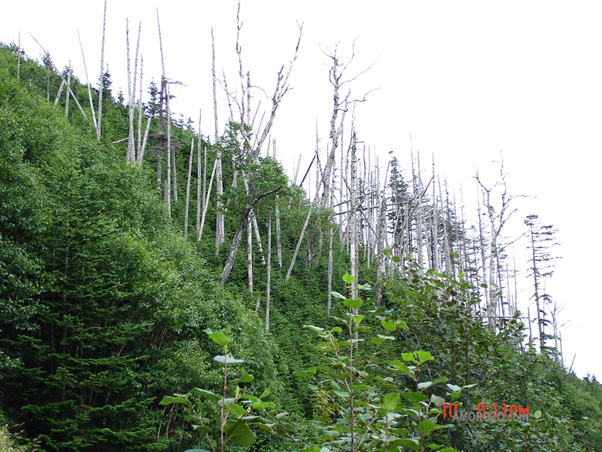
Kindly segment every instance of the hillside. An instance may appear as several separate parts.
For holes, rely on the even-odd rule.
[[[564,369],[545,319],[538,321],[540,336],[529,335],[529,324],[486,269],[494,266],[477,260],[494,241],[489,235],[472,236],[447,198],[416,177],[407,183],[395,159],[385,187],[365,164],[350,141],[344,191],[336,204],[331,186],[343,182],[325,162],[315,164],[324,177],[316,198],[309,200],[301,185],[289,180],[276,158],[265,155],[250,124],[231,121],[225,135],[214,141],[171,119],[163,89],[150,86],[151,100],[132,121],[128,106],[110,92],[110,74],[106,73],[100,139],[90,110],[90,99],[98,106],[99,90],[89,91],[74,75],[19,55],[16,46],[0,46],[0,406],[10,430],[17,424],[46,451],[157,450],[209,449],[220,441],[220,405],[230,413],[230,423],[221,422],[231,441],[225,450],[341,450],[590,451],[602,449],[602,387],[593,377],[581,381]],[[528,407],[530,417],[506,422],[450,421],[450,402],[463,413],[490,413],[499,406]],[[245,361],[233,371],[239,382],[225,385],[221,354]],[[195,387],[225,396],[215,402]],[[225,340],[206,331],[221,332],[232,341],[224,350]],[[65,100],[66,85],[72,92],[71,103]],[[188,413],[188,400],[192,401],[197,414]],[[141,138],[148,129],[147,149]],[[264,394],[257,400],[243,394]]]

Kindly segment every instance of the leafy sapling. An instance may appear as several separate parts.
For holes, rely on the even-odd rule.
[[[230,380],[232,372],[230,366],[245,362],[236,358],[229,353],[230,340],[223,332],[216,332],[209,329],[204,331],[213,342],[222,348],[222,353],[212,358],[223,366],[223,383],[220,395],[207,389],[194,388],[186,394],[175,394],[171,396],[164,396],[159,405],[182,404],[188,413],[184,416],[185,421],[191,424],[194,431],[202,432],[211,452],[225,452],[226,444],[231,443],[238,446],[249,447],[255,443],[256,437],[250,426],[256,426],[263,430],[273,432],[290,443],[295,443],[295,439],[288,433],[289,427],[281,421],[288,413],[276,409],[275,402],[263,400],[270,395],[270,390],[266,389],[259,397],[243,393],[243,388],[241,384],[251,383],[255,378],[241,369],[238,378]],[[216,403],[219,412],[218,429],[214,428],[215,422],[203,415],[202,400]],[[190,449],[185,452],[209,452],[209,449]]]
[[[316,348],[324,357],[324,364],[295,373],[299,378],[312,378],[309,388],[321,394],[328,393],[326,411],[333,414],[316,422],[323,434],[317,439],[323,444],[322,448],[307,448],[305,452],[320,452],[337,450],[358,451],[436,450],[451,452],[455,450],[434,443],[430,437],[433,432],[446,427],[436,423],[442,412],[440,408],[445,399],[434,394],[429,397],[425,392],[436,385],[448,381],[445,377],[430,381],[420,381],[421,369],[434,358],[429,352],[419,351],[401,354],[401,359],[389,359],[395,355],[395,333],[399,330],[407,330],[409,326],[405,322],[387,315],[385,309],[358,298],[349,298],[333,291],[334,296],[340,299],[348,310],[346,319],[339,319],[347,328],[336,326],[328,331],[323,328],[311,325],[305,326],[317,333],[320,340]],[[356,281],[353,276],[346,274],[343,279],[349,286]],[[358,289],[366,291],[371,287],[358,285]],[[366,305],[370,307],[359,315],[359,310]],[[378,330],[381,326],[385,330],[382,335]]]

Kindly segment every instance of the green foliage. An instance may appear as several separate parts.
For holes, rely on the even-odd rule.
[[[23,422],[29,435],[39,438],[46,450],[118,449],[123,450],[163,450],[175,446],[179,425],[166,424],[157,400],[163,393],[202,382],[217,384],[217,373],[205,373],[208,342],[201,329],[233,324],[232,334],[239,339],[238,353],[248,359],[249,367],[265,382],[274,381],[273,347],[264,341],[257,320],[248,314],[239,301],[215,287],[215,278],[199,255],[179,236],[162,206],[147,185],[138,168],[126,165],[121,154],[95,141],[68,124],[54,108],[7,77],[0,78],[0,135],[1,145],[0,190],[0,278],[0,326],[2,407],[10,418]],[[106,110],[119,112],[119,106],[108,105]]]
[[[582,380],[567,374],[559,365],[523,346],[524,326],[518,316],[503,323],[495,334],[483,325],[474,268],[456,277],[418,268],[410,260],[387,254],[402,272],[389,280],[382,306],[344,295],[355,281],[348,275],[334,281],[331,317],[326,316],[328,240],[334,223],[331,209],[314,209],[291,278],[284,278],[311,204],[302,189],[289,183],[280,164],[270,157],[249,161],[249,147],[240,140],[240,125],[233,123],[218,143],[201,142],[207,148],[209,177],[218,149],[222,155],[227,237],[232,237],[248,199],[283,185],[277,196],[266,196],[254,208],[265,254],[268,215],[275,235],[275,208],[279,210],[283,268],[272,253],[271,332],[264,334],[265,267],[255,242],[253,248],[254,293],[248,292],[246,253],[240,251],[225,289],[215,286],[229,243],[215,252],[215,187],[209,203],[203,238],[198,243],[191,225],[187,241],[182,238],[184,202],[173,202],[170,218],[162,202],[162,189],[156,190],[157,157],[165,158],[165,136],[159,135],[157,91],[146,111],[152,116],[151,135],[142,167],[124,164],[127,143],[111,144],[128,135],[128,110],[105,91],[102,141],[96,141],[91,118],[85,119],[75,107],[64,117],[64,95],[52,106],[62,80],[45,54],[42,65],[24,56],[17,81],[16,46],[0,46],[0,407],[10,424],[23,421],[23,434],[36,439],[45,450],[180,450],[196,447],[206,427],[215,444],[223,429],[229,448],[274,452],[305,447],[309,450],[419,450],[442,445],[438,450],[536,450],[581,451],[602,449],[601,422],[602,388],[594,378]],[[506,403],[530,407],[531,419],[508,424],[446,422],[441,413],[445,400],[456,402],[461,412],[477,411],[479,404]],[[396,161],[392,163],[391,183],[394,252],[404,247],[399,234],[407,217],[410,237],[417,231],[411,212],[416,203]],[[180,199],[185,188],[191,128],[174,120],[172,130]],[[333,275],[345,275],[350,259],[336,231],[333,238]],[[71,88],[88,113],[87,89],[73,75]],[[462,235],[452,214],[444,218],[452,246]],[[375,267],[360,258],[359,272],[364,280],[374,280]],[[224,425],[193,418],[219,419],[220,409],[229,415]],[[202,177],[194,162],[192,179]],[[251,191],[244,189],[243,168]],[[259,317],[253,312],[260,295]],[[224,369],[228,371],[224,398]]]
[[[399,328],[405,330],[408,326],[401,322],[396,323],[384,308],[378,308],[370,301],[366,315],[358,315],[358,309],[365,305],[363,300],[346,298],[337,293],[347,311],[347,319],[339,319],[340,325],[329,329],[307,325],[321,340],[315,348],[324,357],[323,364],[297,373],[300,378],[313,378],[309,386],[321,399],[321,413],[316,422],[322,434],[316,440],[328,450],[368,451],[375,450],[397,450],[401,447],[413,450],[437,449],[442,447],[430,438],[432,432],[451,426],[440,422],[443,398],[430,393],[436,386],[446,382],[447,377],[423,381],[422,373],[427,373],[427,363],[434,358],[429,352],[421,351],[397,353],[393,344],[395,337],[388,335]],[[355,283],[355,278],[347,273],[342,279],[348,284]],[[365,318],[368,324],[380,325],[375,327],[363,326]],[[377,339],[367,343],[365,336]],[[319,451],[320,447],[305,449]],[[448,389],[448,395],[455,390]]]
[[[291,427],[283,420],[289,413],[276,409],[275,403],[264,399],[270,395],[271,390],[265,390],[259,397],[248,394],[247,384],[253,381],[254,377],[243,370],[236,372],[240,377],[232,380],[232,370],[229,365],[242,364],[244,360],[234,358],[229,353],[230,339],[223,333],[206,329],[206,333],[213,342],[221,347],[222,353],[213,359],[223,365],[223,383],[219,393],[196,387],[185,394],[176,394],[172,396],[164,396],[159,405],[182,405],[184,409],[184,420],[190,424],[193,430],[200,433],[204,446],[214,451],[218,449],[224,451],[228,443],[247,448],[255,444],[257,437],[251,427],[256,427],[265,431],[270,431],[290,442],[296,441],[287,431]],[[217,411],[218,422],[215,428],[212,418]],[[205,449],[188,449],[192,450],[207,450]]]

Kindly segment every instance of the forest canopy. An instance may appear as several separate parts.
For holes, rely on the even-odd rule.
[[[302,177],[290,180],[279,162],[268,128],[285,96],[294,62],[282,68],[265,124],[253,123],[245,91],[222,136],[209,137],[172,117],[168,79],[149,86],[150,100],[146,105],[131,91],[126,99],[111,92],[110,72],[102,73],[102,90],[89,87],[68,70],[58,71],[47,54],[41,63],[27,57],[13,44],[0,46],[0,407],[4,425],[0,441],[23,450],[72,451],[119,450],[300,450],[322,452],[332,450],[469,450],[590,451],[602,448],[602,389],[594,376],[580,379],[564,366],[553,300],[542,281],[551,276],[553,228],[530,215],[524,223],[531,238],[534,317],[520,312],[513,294],[503,227],[513,209],[502,166],[496,185],[479,179],[482,201],[478,232],[469,228],[443,182],[421,170],[418,155],[408,170],[392,157],[386,175],[378,172],[344,117],[351,99],[338,96],[340,62],[331,54],[333,102],[329,152],[317,153],[310,169],[318,182],[310,200]],[[457,414],[495,414],[505,412],[494,422],[455,419]],[[509,420],[505,408],[514,407],[527,417]]]

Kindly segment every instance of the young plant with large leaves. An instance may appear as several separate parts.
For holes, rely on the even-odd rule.
[[[311,325],[306,326],[315,332],[321,341],[315,348],[324,356],[323,364],[296,373],[297,377],[313,379],[309,387],[322,397],[323,412],[316,422],[322,433],[317,439],[324,446],[303,449],[308,452],[343,451],[358,451],[439,450],[443,452],[451,452],[455,450],[436,443],[431,437],[433,432],[450,426],[443,423],[441,406],[445,399],[432,390],[447,382],[446,377],[429,380],[422,377],[428,373],[428,362],[433,360],[433,356],[427,351],[416,351],[397,354],[393,351],[394,332],[409,329],[405,322],[392,319],[384,308],[377,308],[372,301],[366,303],[360,298],[349,298],[334,292],[347,309],[347,319],[338,319],[342,326],[335,326],[329,330]],[[449,384],[442,392],[449,394],[462,390]],[[356,281],[353,276],[346,274],[343,278],[348,285]],[[358,289],[369,290],[369,285],[359,285]]]

